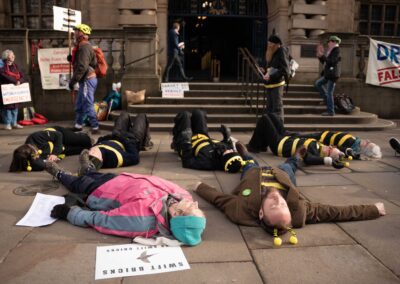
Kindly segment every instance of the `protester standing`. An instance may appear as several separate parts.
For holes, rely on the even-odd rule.
[[[322,113],[323,116],[334,116],[335,114],[333,95],[337,79],[340,77],[341,68],[340,67],[340,63],[341,59],[339,45],[341,41],[339,37],[333,35],[328,38],[328,47],[325,52],[324,48],[322,44],[318,45],[317,50],[317,56],[319,60],[324,66],[321,79],[320,77],[315,83],[315,86],[319,92],[325,103],[327,107],[327,111]]]
[[[73,90],[75,85],[79,82],[79,89],[76,101],[75,110],[76,116],[74,130],[78,131],[82,130],[83,121],[86,116],[89,120],[90,125],[92,129],[92,134],[99,134],[99,126],[94,108],[94,94],[96,90],[98,81],[96,76],[95,69],[97,62],[95,53],[91,45],[88,40],[91,33],[91,28],[84,24],[79,24],[74,29],[74,36],[76,51],[72,59],[73,65],[73,75],[69,83],[69,89]]]
[[[267,68],[266,74],[264,76],[265,83],[264,86],[267,89],[266,94],[267,102],[267,106],[266,113],[273,113],[277,115],[283,123],[284,118],[283,101],[282,102],[283,94],[283,89],[286,81],[288,80],[290,72],[289,67],[289,56],[287,50],[282,46],[282,42],[280,38],[275,35],[271,35],[268,40],[268,45],[266,54]]]
[[[0,85],[6,84],[10,84],[19,85],[28,81],[23,73],[19,69],[15,62],[15,53],[11,50],[5,50],[2,54],[2,60],[3,65],[0,69]],[[4,105],[1,94],[0,96],[0,102],[3,122],[5,125],[4,129],[9,130],[13,128],[19,129],[24,127],[17,123],[18,111],[18,104],[12,104]]]

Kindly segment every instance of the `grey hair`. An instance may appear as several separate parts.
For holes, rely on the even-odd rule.
[[[382,158],[382,155],[380,147],[374,143],[368,143],[364,149],[361,149],[362,154],[370,158],[378,159]]]
[[[7,59],[10,53],[15,53],[11,50],[7,49],[3,51],[2,54],[2,59],[5,60]]]

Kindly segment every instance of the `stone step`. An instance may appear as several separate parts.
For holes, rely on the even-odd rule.
[[[201,109],[205,110],[208,114],[217,113],[244,114],[252,113],[252,108],[247,105],[242,105],[239,107],[236,105],[196,105],[192,104],[172,105],[164,106],[166,105],[148,104],[144,104],[142,105],[128,105],[128,112],[137,113],[144,113],[148,114],[153,113],[173,113],[175,114],[181,111],[191,111],[195,109]],[[297,105],[284,105],[284,110],[285,114],[320,114],[326,110],[326,106],[317,105],[313,106]]]
[[[314,124],[317,122],[320,124],[358,124],[375,123],[378,119],[376,115],[374,114],[363,112],[359,112],[351,115],[337,114],[334,118],[318,115],[308,114],[310,115],[284,115],[285,124]],[[224,124],[230,125],[240,123],[255,123],[258,117],[254,114],[208,114],[207,117],[209,123]],[[151,124],[156,123],[173,123],[176,114],[168,113],[154,113],[150,114],[146,114]],[[113,111],[110,115],[110,119],[116,119],[119,115],[121,111]],[[133,118],[136,114],[132,114]]]
[[[243,97],[229,97],[225,96],[223,97],[192,97],[176,98],[172,98],[150,97],[146,98],[146,104],[158,104],[162,105],[181,104],[193,104],[208,105],[212,104],[217,105],[227,104],[232,105],[245,105],[247,101],[250,103],[250,96],[247,100]],[[288,98],[284,97],[283,100],[284,105],[318,105],[323,100],[319,98]],[[254,106],[257,101],[253,96],[252,102]],[[263,101],[263,97],[259,97],[259,101]]]
[[[387,129],[395,127],[395,123],[391,121],[379,119],[375,123],[363,124],[336,124],[331,123],[321,124],[286,124],[285,126],[287,130],[296,131],[320,131],[329,129],[333,131],[337,130],[338,131],[375,131]],[[256,123],[236,123],[229,126],[233,132],[238,131],[253,131],[255,127]],[[173,127],[173,123],[151,123],[150,128],[152,132],[157,131],[167,132],[171,132]],[[109,130],[113,130],[113,121],[101,121],[100,124],[101,129]],[[208,127],[209,131],[219,131],[220,127],[220,123],[208,123]]]
[[[190,90],[236,90],[241,88],[241,84],[236,82],[215,83],[211,82],[190,82],[189,85]],[[313,85],[303,84],[290,84],[289,87],[290,90],[299,91],[308,91],[315,92],[315,88]]]
[[[239,89],[234,90],[192,90],[184,92],[184,97],[238,97],[245,96],[246,92]],[[284,98],[310,98],[308,97],[316,98],[320,98],[319,94],[315,90],[311,91],[296,91],[289,88],[288,94],[284,94]],[[248,96],[253,95],[255,98],[256,94],[256,90],[252,93],[248,92]],[[261,88],[259,91],[260,96],[264,95]]]

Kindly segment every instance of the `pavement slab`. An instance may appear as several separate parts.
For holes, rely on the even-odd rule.
[[[335,245],[333,246],[325,246],[298,248],[289,248],[257,250],[252,252],[256,263],[259,270],[265,283],[322,283],[326,284],[349,283],[361,283],[365,284],[388,283],[399,283],[399,279],[388,269],[385,267],[363,248],[358,245]]]
[[[342,176],[338,173],[336,174],[310,174],[302,176],[297,176],[297,186],[301,187],[308,186],[319,186],[324,187],[322,186],[339,185],[348,185],[356,183]]]
[[[387,215],[376,220],[372,220],[367,222],[359,222],[339,223],[337,224],[356,241],[361,245],[370,253],[379,260],[399,277],[400,277],[400,259],[399,255],[400,251],[400,244],[399,240],[400,232],[400,216],[396,215]]]

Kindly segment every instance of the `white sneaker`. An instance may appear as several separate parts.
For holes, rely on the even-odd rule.
[[[13,125],[12,128],[17,129],[21,129],[24,127],[22,125],[16,124],[17,125]]]
[[[4,129],[7,130],[12,130],[12,129],[11,125],[7,124],[8,125],[5,125]]]

